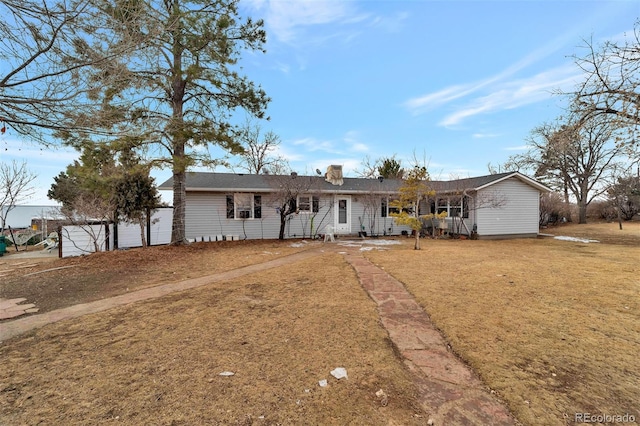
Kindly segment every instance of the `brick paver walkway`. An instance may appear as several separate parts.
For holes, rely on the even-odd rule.
[[[363,257],[358,247],[335,245],[331,244],[269,261],[210,276],[147,288],[106,299],[77,305],[0,323],[0,342],[51,323],[105,310],[134,302],[156,298],[175,292],[187,290],[223,280],[229,280],[248,274],[282,266],[317,255],[326,250],[335,250],[342,253],[355,270],[363,287],[377,304],[382,323],[387,330],[391,339],[402,354],[420,392],[420,401],[435,425],[512,425],[516,424],[506,407],[493,395],[489,393],[474,373],[450,351],[441,335],[433,326],[428,316],[401,283]]]

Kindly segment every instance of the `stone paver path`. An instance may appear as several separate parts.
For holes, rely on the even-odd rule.
[[[38,312],[38,308],[36,308],[34,304],[20,304],[26,300],[25,298],[5,299],[0,298],[0,320],[9,319],[13,318],[29,313],[33,313]]]
[[[382,323],[387,330],[391,339],[405,359],[405,363],[413,373],[414,381],[421,392],[420,401],[435,425],[512,425],[516,423],[505,406],[489,392],[473,371],[448,350],[447,345],[440,333],[435,329],[428,316],[402,284],[387,273],[364,258],[358,250],[350,249],[343,255],[356,271],[363,287],[377,304]]]

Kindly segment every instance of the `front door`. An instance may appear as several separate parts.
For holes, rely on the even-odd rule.
[[[335,232],[339,234],[346,234],[350,233],[351,229],[350,216],[351,205],[351,200],[350,196],[336,196],[335,213]]]

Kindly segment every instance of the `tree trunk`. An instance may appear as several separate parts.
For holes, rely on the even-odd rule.
[[[279,236],[279,240],[284,240],[284,236],[286,221],[286,215],[281,215],[280,218],[280,225]]]
[[[186,172],[177,170],[174,165],[173,180],[173,211],[172,232],[171,243],[175,245],[186,244],[185,223],[186,191]]]
[[[140,228],[142,248],[146,248],[147,247],[147,243],[145,233],[145,226],[146,218],[145,216],[141,216],[138,220]]]
[[[564,199],[566,214],[566,219],[568,222],[572,222],[571,211],[570,201],[568,185],[567,184],[565,180],[564,185]]]
[[[180,42],[182,36],[181,31],[179,2],[173,2],[171,7],[172,17],[178,24],[171,31],[173,38],[172,52],[173,56],[171,75],[172,80],[171,89],[172,122],[170,130],[173,152],[173,201],[172,244],[179,245],[187,243],[185,225],[186,197],[186,179],[187,159],[185,153],[186,136],[183,128],[184,124],[183,106],[186,89],[186,82],[183,78],[182,57],[184,49]]]
[[[617,199],[616,198],[617,204],[617,215],[619,226],[619,230],[623,230],[622,219],[622,214],[621,210],[622,210],[621,206],[621,202]]]
[[[587,222],[587,204],[583,200],[579,200],[578,204],[579,224],[586,224]]]
[[[417,229],[414,230],[415,234],[415,241],[414,250],[420,250],[420,233],[422,226],[418,227],[416,226]],[[421,223],[419,216],[419,199],[413,203],[413,205],[414,213],[417,220]]]

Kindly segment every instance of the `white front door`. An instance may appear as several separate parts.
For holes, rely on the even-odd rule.
[[[351,232],[351,222],[350,218],[351,212],[351,196],[336,196],[335,205],[335,232],[338,234],[347,234]]]

